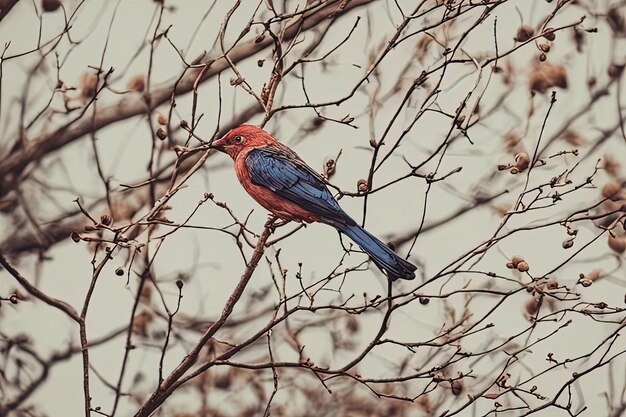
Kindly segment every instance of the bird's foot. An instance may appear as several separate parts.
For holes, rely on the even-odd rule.
[[[291,222],[288,220],[280,220],[275,222],[274,223],[274,228],[278,228],[283,226]]]
[[[265,227],[270,228],[272,234],[274,233],[277,226],[276,226],[278,218],[278,217],[272,214],[270,214],[265,224]]]

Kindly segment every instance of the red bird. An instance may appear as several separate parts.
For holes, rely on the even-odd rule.
[[[247,125],[243,125],[229,131],[226,135],[212,144],[213,148],[226,153],[234,160],[235,172],[244,189],[263,207],[284,220],[309,223],[318,222],[328,224],[349,237],[361,247],[372,259],[375,264],[392,280],[399,278],[410,280],[415,278],[415,266],[397,255],[387,246],[360,226],[347,214],[342,210],[326,186],[323,178],[303,161],[295,152],[258,127]]]

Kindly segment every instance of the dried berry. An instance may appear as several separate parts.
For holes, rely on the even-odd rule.
[[[123,276],[124,274],[124,269],[120,267],[119,267],[115,270],[115,274],[118,276]]]
[[[625,252],[626,250],[626,239],[623,238],[625,237],[616,237],[609,235],[608,240],[608,245],[611,249],[617,253],[621,254]]]
[[[528,168],[528,167],[530,163],[530,159],[527,153],[523,152],[521,152],[515,155],[515,167],[519,170],[517,171],[521,172]]]
[[[324,167],[324,176],[328,179],[330,179],[334,174],[336,170],[336,163],[334,159],[330,159],[325,162]]]
[[[514,268],[517,268],[517,265],[521,262],[525,261],[524,258],[523,258],[519,256],[515,256],[511,259],[511,263],[512,263]]]
[[[229,389],[232,383],[232,376],[230,372],[226,373],[219,374],[215,377],[214,382],[215,387],[224,390]]]
[[[453,395],[457,396],[461,395],[464,389],[464,386],[462,380],[455,380],[451,382],[451,390],[453,394]]]
[[[527,25],[522,25],[518,30],[516,35],[515,40],[519,42],[524,42],[530,39],[534,34],[534,29],[531,27]]]
[[[548,63],[537,63],[531,73],[529,81],[529,86],[531,90],[543,93],[554,87],[558,87],[566,89],[568,86],[568,82],[566,70],[564,66]]]
[[[349,316],[346,325],[346,327],[349,333],[354,334],[358,332],[360,328],[358,320],[352,316]]]
[[[620,77],[623,72],[625,65],[621,64],[622,65],[614,64],[614,63],[610,65],[608,70],[608,74],[610,77],[615,79]]]
[[[167,134],[165,130],[163,128],[159,128],[156,133],[157,137],[161,140],[165,140],[167,138]]]
[[[163,114],[159,113],[158,112],[157,122],[162,126],[168,125],[167,124],[168,120],[167,119]]]
[[[357,189],[359,193],[364,193],[368,191],[368,181],[365,179],[359,179],[357,183]]]
[[[137,75],[130,79],[130,80],[127,85],[127,89],[134,91],[143,92],[145,88],[145,81],[143,76],[141,75]]]
[[[93,73],[85,73],[81,75],[80,88],[81,94],[84,99],[90,98],[95,96],[97,92],[99,82],[99,78],[97,74]]]
[[[61,1],[59,0],[42,0],[41,4],[44,11],[47,12],[52,12],[57,10],[61,5]]]
[[[526,272],[529,270],[529,266],[527,262],[523,261],[517,264],[517,270],[521,272]]]
[[[555,31],[554,33],[554,28],[548,28],[544,31],[543,36],[544,38],[550,41],[554,41],[556,36]]]
[[[622,188],[620,184],[617,182],[612,182],[603,186],[602,191],[602,196],[605,198],[613,200],[611,201],[616,201],[620,200],[619,196]]]
[[[530,316],[534,316],[539,310],[540,306],[540,302],[538,298],[537,297],[533,297],[527,301],[525,305],[525,310]]]
[[[611,8],[607,14],[607,21],[614,33],[619,35],[626,33],[626,25],[623,17],[617,8]]]

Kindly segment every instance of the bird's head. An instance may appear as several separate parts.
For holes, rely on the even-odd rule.
[[[250,125],[243,125],[230,130],[226,135],[212,143],[211,147],[217,150],[228,154],[231,158],[235,159],[240,152],[247,148],[253,148],[265,146],[277,141],[270,135],[258,127]]]

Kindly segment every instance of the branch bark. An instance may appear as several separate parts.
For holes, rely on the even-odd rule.
[[[19,1],[20,0],[5,0],[0,2],[0,22],[6,17],[11,10]]]
[[[193,348],[167,378],[160,384],[147,402],[142,405],[135,415],[135,417],[145,417],[149,416],[170,396],[177,386],[176,383],[195,363],[201,350],[205,345],[216,333],[223,326],[241,297],[253,274],[265,250],[265,244],[271,234],[273,219],[268,222],[258,241],[250,261],[241,277],[239,282],[227,301],[220,316],[205,332]]]
[[[175,87],[175,94],[184,94],[193,90],[194,84],[201,74],[200,82],[205,82],[230,67],[229,61],[236,63],[252,56],[274,44],[271,37],[266,37],[260,41],[252,40],[234,47],[227,53],[228,59],[224,55],[214,58],[208,58],[203,61],[209,68],[195,68],[187,72],[176,86],[170,84],[154,90],[148,97],[142,96],[128,97],[113,105],[100,108],[95,116],[86,115],[69,122],[52,133],[44,134],[29,142],[26,146],[7,156],[0,164],[0,178],[4,178],[0,184],[0,197],[14,188],[21,172],[31,163],[39,160],[49,153],[59,149],[89,133],[109,125],[147,112],[170,100]],[[355,0],[347,3],[339,0],[332,0],[324,3],[320,3],[320,7],[296,19],[284,30],[284,41],[289,41],[300,33],[313,28],[326,19],[334,18],[375,0]]]

